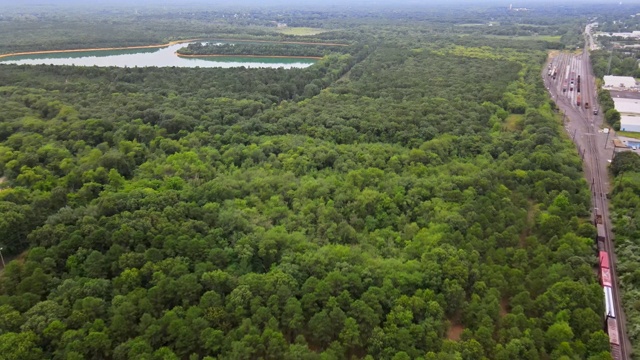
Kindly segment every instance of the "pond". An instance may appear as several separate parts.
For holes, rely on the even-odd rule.
[[[187,43],[181,43],[159,48],[149,48],[68,52],[61,52],[41,54],[21,55],[0,58],[0,64],[36,65],[40,64],[90,66],[109,67],[107,66],[124,67],[213,67],[227,68],[243,66],[249,68],[303,68],[314,64],[317,60],[312,59],[296,58],[247,57],[239,56],[193,57],[179,57],[174,53],[179,49],[187,45]]]

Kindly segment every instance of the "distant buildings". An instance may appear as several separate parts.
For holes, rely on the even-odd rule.
[[[528,11],[531,9],[525,8],[514,8],[511,3],[509,6],[509,11],[513,11],[517,12],[522,11]]]
[[[618,37],[619,37],[627,39],[640,39],[640,31],[632,31],[634,32],[629,32],[609,33],[604,32],[600,33],[597,33],[596,36]]]

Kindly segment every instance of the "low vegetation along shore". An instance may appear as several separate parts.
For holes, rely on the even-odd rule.
[[[193,42],[175,52],[180,56],[237,56],[258,57],[303,58],[318,59],[334,53],[340,54],[344,54],[352,50],[353,46],[343,47],[329,47],[315,43],[300,44],[270,43],[237,43],[233,44],[229,43],[209,43]]]
[[[180,54],[179,52],[175,52],[176,55],[180,57],[191,58],[214,57],[234,57],[234,56],[238,57],[261,58],[292,58],[309,59],[313,59],[317,60],[322,59],[322,57],[314,56],[298,56],[276,55],[255,55],[233,54],[201,54],[203,55],[195,54],[190,55],[186,54]]]

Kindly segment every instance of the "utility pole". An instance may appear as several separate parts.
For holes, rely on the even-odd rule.
[[[607,133],[607,137],[606,139],[604,148],[606,149],[607,148],[608,138],[611,131],[609,130]]]

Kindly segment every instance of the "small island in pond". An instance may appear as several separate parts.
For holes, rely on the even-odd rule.
[[[272,57],[292,57],[315,58],[321,58],[332,53],[345,53],[351,49],[347,46],[329,46],[326,44],[298,44],[276,43],[263,43],[259,44],[253,43],[237,43],[233,44],[225,43],[198,43],[192,43],[178,50],[177,53],[180,56],[249,56]]]

